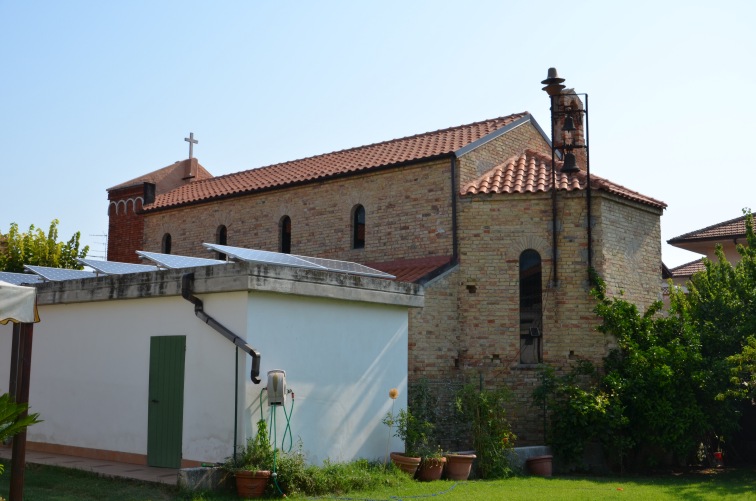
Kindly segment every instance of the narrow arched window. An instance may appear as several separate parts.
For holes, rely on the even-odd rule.
[[[525,364],[536,364],[542,362],[542,330],[543,326],[542,315],[542,262],[539,253],[531,248],[521,253],[519,260],[520,321],[520,363]]]
[[[225,225],[221,225],[217,228],[216,235],[216,243],[220,245],[227,245],[227,229]],[[227,256],[223,253],[219,252],[217,254],[217,259],[221,260],[225,260]]]
[[[283,216],[280,221],[280,227],[279,231],[280,235],[279,242],[279,248],[281,253],[291,254],[291,220],[289,216]]]
[[[165,233],[163,236],[161,246],[161,252],[164,254],[171,254],[172,240],[170,233]]]
[[[353,210],[353,249],[361,249],[365,247],[365,233],[366,219],[365,210],[362,205],[356,205]]]

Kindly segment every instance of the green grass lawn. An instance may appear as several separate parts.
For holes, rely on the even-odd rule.
[[[456,482],[444,481],[421,483],[410,481],[398,488],[318,498],[316,499],[371,500],[390,500],[394,501],[426,498],[430,501],[459,500],[603,500],[607,499],[644,500],[689,500],[756,499],[756,468],[741,468],[680,475],[669,474],[644,477],[556,477],[548,479],[532,477],[517,477],[505,480]],[[89,473],[53,467],[29,465],[26,472],[25,500],[56,501],[176,500],[193,501],[225,501],[237,499],[235,495],[220,493],[186,493],[167,486],[99,477]],[[0,496],[8,498],[9,470],[0,479]]]

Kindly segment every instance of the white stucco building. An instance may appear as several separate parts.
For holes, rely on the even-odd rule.
[[[28,450],[39,450],[159,466],[189,466],[202,462],[222,461],[233,453],[235,429],[239,445],[254,433],[254,423],[260,417],[259,398],[268,370],[286,370],[288,387],[296,398],[290,423],[295,444],[300,437],[309,462],[384,457],[389,432],[380,421],[390,407],[389,388],[400,388],[395,410],[406,407],[408,308],[423,306],[423,289],[417,285],[339,273],[242,262],[183,270],[171,270],[37,284],[41,322],[35,325],[29,402],[33,412],[39,412],[44,422],[28,429]],[[192,294],[204,301],[203,311],[261,353],[259,386],[250,381],[252,358],[195,315],[194,306],[181,296],[182,275],[194,272]],[[0,325],[0,393],[8,392],[12,327]],[[278,442],[283,438],[286,421],[283,410],[277,408]],[[391,448],[401,450],[402,444],[392,437]]]

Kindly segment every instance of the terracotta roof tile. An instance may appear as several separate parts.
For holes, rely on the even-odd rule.
[[[673,268],[669,270],[673,277],[677,278],[680,277],[689,277],[698,272],[706,270],[702,258],[698,259],[690,262]]]
[[[452,258],[449,256],[435,256],[415,259],[405,259],[386,262],[378,262],[366,263],[366,265],[396,276],[396,281],[411,282],[416,282],[434,271],[450,263]]]
[[[716,240],[738,238],[743,238],[746,234],[746,229],[745,224],[746,216],[744,215],[734,219],[716,224],[675,237],[666,242],[670,244],[674,244],[702,240]]]
[[[477,179],[464,185],[461,189],[461,195],[547,192],[551,190],[551,157],[532,150],[527,150],[520,155],[512,158],[488,171]],[[667,207],[665,203],[629,189],[598,176],[591,174],[591,189],[605,191],[624,198],[663,209]],[[557,171],[556,180],[557,189],[567,191],[584,190],[587,186],[587,174],[583,171],[569,175]],[[561,161],[556,168],[562,166]]]
[[[264,190],[387,166],[428,159],[450,154],[529,115],[525,112],[502,117],[373,144],[244,171],[194,182],[158,196],[154,203],[145,207],[146,211],[183,205],[236,195],[246,194]]]
[[[107,189],[108,192],[140,185],[144,183],[152,183],[156,185],[156,194],[159,195],[187,182],[188,180],[183,179],[189,159],[183,160],[122,183]],[[189,182],[196,182],[200,180],[212,178],[212,174],[203,167],[196,158],[192,160],[196,163],[196,172],[195,177]]]

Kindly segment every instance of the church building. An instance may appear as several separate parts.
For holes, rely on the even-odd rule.
[[[563,370],[582,358],[600,362],[613,341],[597,331],[588,277],[591,266],[605,279],[609,293],[620,294],[643,309],[661,296],[661,248],[660,219],[666,204],[590,173],[585,113],[581,99],[552,72],[544,83],[552,101],[551,129],[555,144],[528,112],[519,113],[215,177],[192,157],[108,189],[109,209],[108,260],[138,263],[136,249],[209,258],[204,242],[363,263],[424,287],[425,306],[409,312],[408,383],[424,380],[437,386],[468,381],[494,388],[505,384],[514,393],[509,410],[519,445],[544,443],[542,411],[532,405],[532,392],[538,383],[538,365],[544,363]]]

